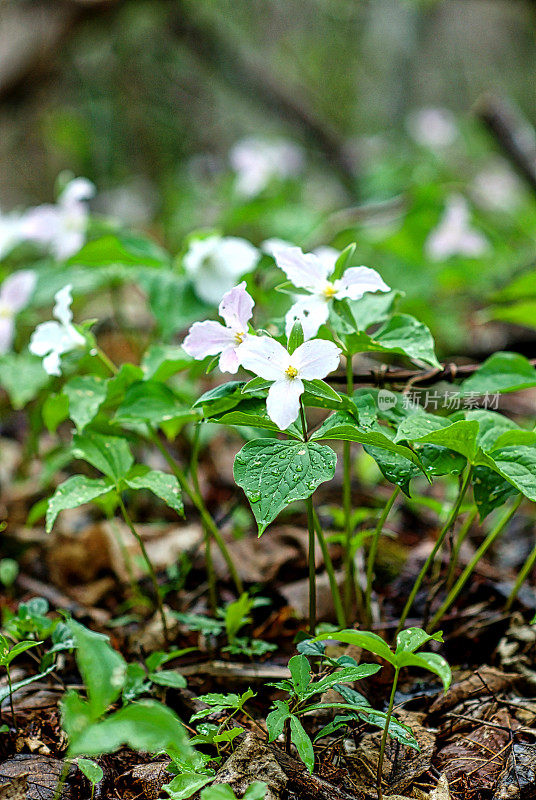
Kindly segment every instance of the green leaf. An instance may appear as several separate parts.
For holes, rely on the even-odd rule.
[[[0,384],[7,393],[14,409],[19,410],[38,395],[41,390],[49,383],[49,376],[42,367],[42,359],[34,356],[29,353],[24,352],[19,354],[15,353],[7,353],[0,356]]]
[[[269,735],[269,742],[273,742],[275,740],[283,733],[285,722],[290,716],[289,704],[284,701],[278,700],[273,702],[274,709],[267,715],[266,724]]]
[[[388,734],[403,745],[411,748],[420,751],[420,747],[410,727],[402,723],[392,716],[389,722]],[[384,731],[388,715],[384,713],[372,709],[369,711],[360,711],[359,717],[371,725],[378,727]]]
[[[124,483],[134,490],[147,489],[165,502],[168,506],[174,510],[180,515],[184,516],[184,508],[182,499],[180,486],[175,476],[158,470],[152,470],[145,466],[138,465],[131,470],[124,480]]]
[[[137,270],[139,283],[148,295],[150,309],[157,322],[159,331],[165,340],[169,339],[173,334],[185,327],[195,320],[204,317],[211,309],[205,304],[200,302],[186,278],[168,270]]]
[[[356,243],[352,243],[343,249],[336,260],[334,269],[331,278],[332,281],[339,279],[344,272],[356,250]]]
[[[230,381],[214,388],[208,391],[195,401],[192,408],[202,408],[203,412],[203,416],[207,418],[215,414],[219,414],[234,407],[243,400],[242,394],[242,390],[245,385],[244,382]]]
[[[450,685],[452,677],[450,667],[444,658],[438,654],[425,652],[417,654],[410,652],[402,651],[396,657],[396,666],[399,668],[413,666],[421,668],[432,672],[439,676],[443,684],[445,693]]]
[[[366,293],[363,297],[356,301],[347,301],[356,324],[356,329],[360,331],[365,331],[373,325],[385,322],[391,315],[399,298],[404,294],[396,289],[389,292]]]
[[[532,329],[536,328],[536,299],[526,299],[511,304],[507,306],[495,306],[490,309],[488,313],[490,318],[517,325],[521,325]]]
[[[255,377],[243,385],[241,391],[242,394],[257,393],[262,392],[267,389],[272,385],[273,381],[268,381],[260,377]]]
[[[209,783],[214,780],[214,776],[201,774],[200,773],[182,773],[173,778],[171,782],[162,786],[162,789],[170,796],[171,800],[186,800]]]
[[[336,407],[341,404],[342,400],[341,396],[328,384],[324,381],[319,379],[307,380],[303,381],[305,389],[306,395],[310,395],[327,401],[331,404],[326,407],[333,407],[333,403]]]
[[[71,619],[68,624],[76,646],[76,661],[86,687],[92,718],[96,719],[104,714],[112,703],[119,697],[124,684],[126,673],[126,663],[121,655],[111,647],[108,637],[90,630]]]
[[[346,682],[352,682],[363,679],[377,673],[381,669],[380,665],[372,664],[363,664],[353,667],[347,667],[323,678],[310,685],[307,693],[308,697],[314,690],[314,694],[322,693],[330,688]]]
[[[424,644],[431,640],[443,643],[442,632],[438,632],[432,635],[420,628],[413,627],[402,631],[398,634],[395,655],[395,659],[401,652],[414,652]]]
[[[248,788],[243,796],[243,800],[264,800],[268,788],[266,783],[258,781],[254,781]]]
[[[362,332],[346,336],[346,344],[351,353],[366,352],[373,352],[396,353],[403,355],[416,362],[428,364],[433,367],[441,366],[435,354],[435,347],[433,338],[427,326],[407,314],[396,314],[387,320],[377,332],[372,336]]]
[[[395,665],[395,656],[384,640],[376,634],[365,631],[358,631],[351,629],[346,629],[341,631],[326,633],[318,636],[312,641],[327,640],[332,640],[354,645],[374,654]]]
[[[68,260],[68,265],[82,265],[90,267],[101,267],[114,265],[164,267],[170,265],[170,256],[153,241],[145,237],[129,233],[122,233],[118,234],[109,234],[87,242],[80,251]]]
[[[216,784],[201,791],[201,800],[237,800],[235,793],[229,784]]]
[[[230,641],[234,639],[239,631],[243,626],[251,621],[249,614],[254,605],[254,600],[250,598],[245,591],[236,601],[230,603],[226,606],[224,619],[227,636]]]
[[[489,357],[474,374],[461,383],[460,390],[463,394],[476,393],[480,395],[512,392],[534,387],[536,386],[536,370],[524,356],[511,352],[498,352]]]
[[[69,403],[69,415],[75,424],[79,432],[83,431],[86,425],[93,420],[106,397],[107,393],[107,381],[97,376],[88,375],[86,376],[77,376],[69,380],[64,387],[64,392],[68,399]]]
[[[419,456],[414,453],[408,447],[395,443],[386,435],[380,431],[361,428],[352,416],[344,412],[336,412],[329,417],[318,430],[313,433],[310,440],[336,440],[353,441],[368,445],[382,448],[390,452],[401,456],[414,464],[424,473],[425,469],[420,460]]]
[[[428,443],[442,446],[459,453],[473,463],[478,449],[477,442],[479,427],[477,420],[460,420],[453,423],[446,419],[422,412],[406,418],[400,425],[395,438],[395,442],[406,441],[417,443]]]
[[[304,729],[300,721],[295,715],[290,715],[290,725],[291,739],[297,750],[300,758],[311,774],[313,772],[315,760],[313,746],[310,738]]]
[[[80,475],[69,478],[58,486],[53,496],[49,499],[46,514],[46,532],[50,533],[57,517],[61,511],[74,508],[89,502],[107,493],[113,489],[114,485],[111,480],[104,478],[91,479]]]
[[[187,687],[187,682],[183,675],[173,670],[160,670],[162,671],[151,673],[149,675],[150,680],[155,684],[166,687],[179,689]]]
[[[289,661],[288,666],[290,670],[292,683],[297,696],[300,697],[304,694],[311,681],[311,667],[308,660],[305,655],[301,654],[292,657]]]
[[[536,501],[536,447],[518,446],[495,450],[489,454],[480,452],[477,457],[476,463],[488,467],[498,473],[530,500]]]
[[[11,689],[8,685],[0,687],[0,703],[3,703],[10,695],[12,690],[13,693],[20,689],[40,680],[47,676],[53,671],[57,669],[57,665],[54,663],[44,671],[35,674],[30,677],[17,682],[13,683]]]
[[[131,704],[111,715],[101,722],[94,723],[86,727],[71,743],[68,751],[71,756],[82,754],[92,756],[113,752],[125,745],[137,751],[156,753],[169,747],[181,750],[187,757],[191,751],[184,728],[177,716],[168,708],[156,702],[147,700]]]
[[[291,355],[304,341],[304,334],[302,325],[300,321],[296,320],[294,323],[288,338],[287,349]]]
[[[42,417],[44,423],[49,432],[55,433],[59,424],[69,417],[69,400],[65,393],[54,393],[48,395],[42,407]]]
[[[515,486],[489,467],[478,466],[474,468],[473,477],[473,496],[478,509],[481,522],[492,511],[501,506],[511,497],[517,493]]]
[[[103,779],[104,775],[102,768],[97,763],[90,759],[84,758],[78,758],[77,764],[79,768],[92,785],[96,785]]]
[[[212,416],[206,421],[213,423],[227,425],[248,426],[278,432],[280,431],[279,427],[271,420],[267,413],[265,401],[254,398],[250,398],[240,401],[234,408]]]
[[[198,418],[198,415],[194,413],[178,399],[174,391],[163,383],[148,380],[132,384],[126,391],[124,399],[116,413],[115,419],[120,422],[148,423],[154,426],[160,425],[164,422],[180,421],[184,423]]]
[[[185,370],[192,364],[193,360],[183,349],[174,345],[168,345],[157,343],[150,346],[142,358],[141,365],[146,380],[165,381],[177,373]]]
[[[124,478],[132,466],[134,460],[127,441],[122,437],[107,435],[92,432],[81,435],[74,435],[73,440],[73,455],[86,461],[103,473],[117,484]]]
[[[28,650],[43,643],[42,641],[28,641],[30,640],[16,643],[10,648],[8,654],[2,657],[0,654],[0,663],[5,665],[10,665],[13,660],[19,655]]]
[[[247,443],[237,455],[234,464],[234,475],[236,483],[243,488],[250,503],[257,522],[260,535],[285,507],[294,501],[308,498],[320,484],[331,479],[335,473],[336,456],[331,448],[310,442],[293,442],[270,439],[259,439]]]

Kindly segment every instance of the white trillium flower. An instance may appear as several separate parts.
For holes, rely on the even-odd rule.
[[[15,212],[4,214],[0,213],[0,260],[6,256],[24,239],[23,226],[23,218]]]
[[[86,340],[76,329],[72,324],[73,315],[70,307],[72,302],[71,287],[70,283],[56,293],[55,298],[56,303],[53,309],[53,316],[59,321],[48,321],[37,326],[30,340],[29,349],[32,354],[43,357],[43,367],[49,375],[61,376],[61,367],[60,360],[62,355],[86,344]]]
[[[333,342],[319,339],[304,342],[291,354],[277,341],[266,336],[249,337],[239,348],[238,355],[241,366],[258,376],[273,383],[268,392],[267,403],[267,412],[272,421],[283,431],[298,418],[300,407],[300,397],[304,391],[304,380],[322,379],[338,367],[341,351]]]
[[[255,197],[263,191],[274,177],[281,180],[296,176],[303,170],[304,158],[302,149],[293,143],[285,140],[277,140],[271,141],[253,137],[249,137],[240,141],[231,149],[229,157],[232,168],[236,174],[236,189],[238,193],[247,198]]]
[[[334,281],[329,279],[335,268],[335,263],[340,253],[332,247],[319,248],[315,253],[304,254],[298,246],[284,249],[275,250],[274,256],[277,266],[284,271],[288,278],[296,287],[305,289],[309,294],[299,297],[286,315],[286,332],[288,337],[295,322],[299,321],[302,326],[305,339],[309,339],[316,335],[320,326],[327,321],[329,314],[329,302],[334,299],[359,300],[366,292],[389,291],[389,287],[375,270],[363,266],[347,268],[342,276]]]
[[[219,313],[226,325],[213,321],[197,322],[193,324],[183,344],[183,348],[187,354],[198,360],[221,353],[219,361],[219,367],[222,372],[236,373],[239,366],[238,349],[245,340],[252,335],[248,333],[248,323],[252,316],[254,301],[246,290],[246,283],[242,282],[224,295],[219,307]]]
[[[35,287],[37,277],[35,272],[28,270],[22,270],[14,273],[5,279],[0,288],[0,354],[6,353],[11,347],[14,336],[16,314],[27,305]]]
[[[203,300],[212,305],[218,304],[223,295],[231,289],[239,278],[253,270],[260,259],[260,253],[251,243],[243,239],[235,237],[222,237],[214,235],[206,238],[193,240],[183,260],[184,268],[188,276],[192,279],[196,293]]]
[[[523,199],[523,186],[514,172],[509,168],[508,164],[500,160],[495,160],[475,176],[471,188],[471,192],[474,199],[484,209],[492,211],[510,211],[516,209]]]
[[[78,178],[69,182],[61,193],[56,204],[44,204],[27,211],[23,219],[23,234],[25,239],[35,242],[49,249],[52,254],[59,260],[65,260],[79,251],[85,242],[89,214],[87,202],[95,193],[95,187],[90,181],[84,178]]]
[[[436,108],[431,107],[420,109],[411,114],[406,121],[407,130],[414,140],[420,145],[435,150],[447,147],[454,143],[458,135],[458,131],[454,116],[447,108]]]
[[[455,256],[478,258],[487,252],[489,248],[489,242],[484,235],[470,226],[470,212],[467,202],[463,196],[456,194],[448,198],[444,213],[438,225],[429,235],[425,243],[425,251],[427,256],[434,261],[443,261]]]

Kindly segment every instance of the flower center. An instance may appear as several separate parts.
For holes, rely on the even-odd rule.
[[[286,376],[290,379],[295,379],[298,375],[298,371],[295,367],[291,366],[289,366],[285,371]]]
[[[331,299],[336,295],[337,291],[337,290],[333,283],[327,283],[323,291],[323,294],[327,300]]]
[[[2,303],[0,303],[0,318],[10,318],[14,315],[12,310],[6,305]]]
[[[239,345],[243,342],[245,337],[245,333],[241,331],[236,331],[234,335],[236,344]]]

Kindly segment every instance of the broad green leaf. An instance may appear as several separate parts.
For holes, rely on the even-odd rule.
[[[104,266],[118,265],[150,267],[167,267],[170,263],[170,256],[152,240],[138,235],[123,232],[118,234],[107,234],[97,239],[92,240],[86,243],[79,252],[70,258],[67,263],[71,265],[81,265],[100,268]]]
[[[211,308],[199,301],[186,278],[168,270],[137,270],[139,283],[148,295],[150,309],[156,320],[158,328],[163,338],[167,340],[175,333],[188,325],[195,320],[201,318],[211,312]]]
[[[8,685],[2,686],[0,688],[0,703],[3,703],[10,695],[12,689],[13,693],[33,683],[41,680],[47,676],[53,671],[57,669],[57,665],[54,663],[44,671],[35,674],[30,677],[17,682],[12,683],[11,690]]]
[[[339,684],[347,682],[353,682],[370,676],[377,673],[382,668],[378,665],[374,664],[363,664],[353,667],[346,667],[319,680],[310,685],[307,695],[311,694],[314,690],[315,694],[325,692],[328,688],[335,687]]]
[[[300,654],[290,658],[288,665],[291,675],[292,682],[296,695],[302,696],[307,688],[311,681],[311,667],[308,660],[305,655]]]
[[[42,417],[44,423],[49,432],[55,433],[59,424],[68,418],[69,414],[69,398],[63,393],[57,393],[49,394],[42,406]]]
[[[172,389],[160,382],[148,380],[132,384],[126,391],[124,399],[116,413],[115,419],[120,422],[148,423],[154,426],[158,426],[163,422],[169,422],[175,420],[186,422],[199,417],[180,401]]]
[[[104,775],[102,768],[97,763],[90,759],[82,758],[78,758],[77,763],[79,768],[92,785],[96,785],[103,779]]]
[[[187,682],[183,675],[178,672],[171,670],[162,670],[154,673],[150,673],[148,677],[155,684],[166,687],[179,689],[187,687]]]
[[[0,356],[0,384],[7,393],[14,409],[19,410],[36,397],[39,393],[49,382],[50,378],[42,366],[42,359],[34,356],[28,352],[18,353],[7,353]]]
[[[73,437],[73,455],[77,458],[83,459],[117,483],[124,478],[132,466],[134,460],[127,441],[121,437],[91,432]]]
[[[236,483],[243,489],[250,503],[257,522],[260,535],[285,507],[294,501],[308,498],[320,484],[331,479],[335,473],[336,455],[331,448],[311,442],[293,442],[270,439],[259,439],[247,443],[237,455],[234,464],[234,475]]]
[[[237,800],[235,793],[229,784],[216,784],[202,790],[201,795],[201,800]]]
[[[134,490],[147,489],[161,499],[171,508],[176,511],[179,515],[183,516],[184,512],[180,486],[177,479],[174,475],[157,470],[152,470],[145,466],[138,465],[131,470],[124,480],[124,483]]]
[[[454,451],[460,453],[472,463],[477,453],[477,441],[479,426],[477,421],[463,420],[452,422],[444,418],[437,417],[423,412],[409,417],[401,423],[394,441],[408,441],[414,443],[428,443],[442,446]]]
[[[525,357],[519,354],[510,352],[498,352],[489,357],[474,374],[461,383],[460,390],[463,394],[476,393],[480,395],[511,392],[536,386],[536,370]]]
[[[244,382],[233,381],[229,381],[214,388],[206,392],[194,402],[193,408],[202,408],[204,417],[209,417],[215,414],[219,414],[234,407],[243,400],[242,394],[242,390],[245,385]]]
[[[532,501],[536,501],[536,447],[519,446],[500,449],[488,454],[482,452],[478,454],[476,463],[488,467],[496,472],[508,481],[525,496]]]
[[[58,486],[53,496],[49,499],[46,514],[46,528],[47,534],[51,531],[57,517],[61,511],[74,508],[89,502],[105,494],[114,488],[113,482],[106,478],[91,479],[80,475],[69,478]]]
[[[83,431],[86,425],[93,420],[106,397],[107,393],[107,381],[97,376],[87,375],[87,376],[75,376],[66,383],[63,390],[69,401],[69,415],[75,424],[79,432]]]
[[[481,521],[496,508],[500,507],[511,497],[517,493],[517,489],[508,481],[496,472],[488,467],[482,466],[478,466],[474,468],[473,477],[473,496],[478,509]]]
[[[234,639],[239,631],[243,626],[251,621],[249,614],[254,605],[254,602],[245,591],[236,601],[230,603],[226,606],[224,619],[227,636],[230,641]]]
[[[82,754],[92,756],[113,752],[125,745],[134,750],[151,753],[157,753],[170,747],[181,750],[187,758],[191,751],[184,728],[177,716],[168,708],[156,702],[147,700],[131,704],[112,714],[103,721],[94,723],[81,732],[69,748],[70,755]]]
[[[218,414],[211,415],[207,422],[228,425],[246,426],[279,432],[279,428],[270,418],[267,413],[265,401],[254,398],[249,398],[241,401],[233,408]]]
[[[193,359],[181,348],[174,345],[166,345],[157,343],[150,346],[142,358],[141,365],[146,379],[149,380],[165,381],[172,376],[188,368],[192,363]]]
[[[272,385],[273,381],[268,381],[260,377],[255,377],[243,385],[241,391],[242,394],[254,393],[258,393],[268,389]]]
[[[107,385],[107,391],[106,404],[116,407],[122,400],[128,387],[134,383],[143,379],[143,372],[140,367],[133,364],[126,363],[121,365],[117,374],[108,380]]]
[[[305,395],[309,395],[329,402],[329,405],[324,406],[330,408],[339,406],[342,402],[341,396],[328,384],[324,381],[319,379],[304,381]]]
[[[465,413],[466,420],[477,421],[479,426],[479,430],[477,442],[480,447],[486,451],[494,449],[497,441],[504,433],[522,431],[516,423],[501,414],[489,410],[479,409],[469,411]],[[529,433],[527,430],[523,433]]]
[[[42,641],[22,641],[15,644],[10,648],[8,654],[2,657],[0,654],[0,663],[5,665],[9,665],[14,659],[22,653],[30,649],[43,643]]]
[[[304,334],[302,325],[300,321],[296,320],[294,323],[288,338],[287,349],[291,355],[304,341]]]
[[[124,684],[126,673],[126,664],[122,656],[110,646],[108,637],[90,630],[71,619],[68,624],[76,646],[75,657],[87,691],[88,700],[93,720],[105,714],[109,707],[119,696]]]
[[[169,783],[162,786],[162,788],[169,796],[173,800],[186,800],[189,798],[209,783],[214,780],[214,775],[209,775],[196,773],[183,773],[176,776]]]
[[[432,635],[420,628],[413,627],[402,631],[398,634],[395,654],[395,658],[404,652],[414,652],[424,644],[431,640],[443,642],[442,632],[438,632]]]
[[[344,248],[336,260],[334,269],[331,278],[333,282],[341,277],[349,263],[356,249],[356,243],[351,243]]]
[[[390,452],[403,457],[417,466],[424,473],[424,468],[419,457],[407,447],[394,442],[386,435],[379,431],[360,428],[356,421],[351,415],[344,412],[336,412],[329,417],[318,430],[313,433],[311,440],[339,440],[359,442],[363,444],[382,448]]]
[[[399,298],[404,294],[396,289],[389,292],[366,293],[363,297],[356,301],[347,301],[356,324],[356,330],[365,331],[373,325],[385,322],[392,313],[395,306]]]
[[[506,306],[494,306],[488,312],[490,318],[513,324],[520,325],[533,329],[536,328],[536,299],[525,299]]]
[[[420,747],[410,727],[402,723],[392,716],[389,722],[388,734],[403,745],[414,749],[420,752]],[[359,717],[371,725],[378,727],[384,731],[388,715],[373,709],[369,711],[363,711],[359,712]]]
[[[332,640],[354,645],[374,654],[384,659],[394,665],[395,659],[394,654],[384,640],[379,636],[371,632],[346,629],[341,631],[326,633],[316,637],[313,641],[324,640]]]
[[[315,759],[313,746],[310,738],[304,729],[302,723],[295,715],[290,715],[290,725],[291,739],[297,750],[300,758],[311,774],[313,772]]]
[[[443,684],[445,693],[450,685],[452,677],[450,667],[444,658],[438,654],[425,652],[416,654],[411,652],[402,651],[396,657],[396,666],[400,668],[412,666],[418,667],[432,672],[439,676]]]
[[[427,326],[407,314],[395,314],[387,320],[377,332],[372,336],[362,332],[346,336],[346,345],[352,353],[365,352],[374,352],[395,353],[403,355],[416,362],[428,364],[433,367],[441,367],[435,353],[435,347],[433,338]]]
[[[254,781],[248,788],[243,796],[243,800],[264,800],[268,788],[266,783],[259,781]]]
[[[272,704],[276,707],[267,715],[266,724],[269,735],[269,742],[272,742],[276,739],[283,733],[285,722],[290,717],[289,704],[281,700],[277,700]]]

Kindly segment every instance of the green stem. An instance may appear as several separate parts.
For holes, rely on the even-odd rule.
[[[157,578],[154,568],[146,549],[142,538],[138,533],[135,528],[121,496],[119,492],[117,494],[121,511],[126,524],[135,538],[139,545],[151,579],[156,598],[158,610],[162,622],[164,637],[167,644],[170,641],[168,628]]]
[[[220,532],[213,519],[206,508],[202,496],[196,492],[194,488],[190,486],[183,472],[162,443],[154,430],[150,429],[150,433],[149,437],[162,454],[179,483],[182,489],[196,508],[201,518],[202,524],[206,526],[217,545],[228,567],[232,579],[239,595],[243,594],[243,585],[228,549]]]
[[[521,588],[525,580],[531,571],[536,561],[536,545],[535,545],[525,562],[516,580],[505,605],[505,611],[509,611]]]
[[[446,581],[447,591],[451,588],[458,563],[459,555],[461,548],[475,520],[478,513],[476,505],[469,513],[459,531],[457,539],[451,555]]]
[[[500,519],[474,554],[472,558],[448,594],[444,602],[434,616],[431,621],[428,627],[428,631],[433,630],[453,603],[471,575],[480,560],[498,536],[503,530],[519,507],[523,499],[523,495],[520,495],[513,504]]]
[[[395,639],[403,628],[419,589],[427,573],[434,561],[436,555],[442,545],[444,540],[450,529],[455,522],[462,504],[465,494],[470,484],[473,469],[471,465],[467,472],[460,488],[455,502],[446,522],[441,530],[436,543],[421,569],[406,603],[403,610],[399,624],[395,633]]]
[[[205,559],[209,592],[209,599],[210,605],[213,615],[216,615],[217,603],[217,594],[216,579],[212,556],[210,531],[204,522],[202,525],[205,545]],[[198,469],[199,451],[201,423],[197,423],[195,429],[193,443],[190,473],[194,488],[198,496],[201,497]]]
[[[70,769],[71,765],[70,761],[65,760],[63,764],[62,770],[58,779],[54,793],[53,800],[58,800],[62,797],[63,789],[65,783]]]
[[[13,726],[16,731],[17,728],[15,714],[13,696],[12,682],[10,670],[10,665],[8,663],[6,667],[8,683],[10,700],[10,706]]]
[[[352,554],[352,541],[354,530],[352,523],[352,449],[351,442],[345,441],[343,445],[343,505],[345,538],[344,549],[344,587],[343,591],[345,615],[349,620],[352,609],[352,594],[354,591],[359,609],[363,610],[363,598],[360,584],[355,579],[355,572]],[[347,395],[351,400],[354,390],[352,356],[345,353],[346,363],[346,383]]]
[[[370,624],[372,617],[371,606],[372,584],[379,540],[382,533],[387,518],[400,491],[398,484],[394,489],[382,512],[375,529],[368,555],[367,566],[367,581],[365,599],[365,609],[367,622]]]
[[[342,628],[346,628],[346,620],[340,590],[336,578],[332,560],[326,540],[316,511],[314,511],[314,521],[317,537],[321,550],[330,585],[331,592],[335,610],[338,625]]]
[[[316,628],[316,575],[315,552],[315,537],[314,512],[312,500],[312,495],[307,500],[308,539],[308,555],[309,577],[309,631],[311,636],[315,636]]]
[[[399,668],[395,668],[395,672],[391,692],[383,733],[381,741],[377,772],[377,788],[378,800],[383,800],[382,787],[383,767],[386,744],[389,731],[389,726],[392,715],[396,690],[399,676]]]

